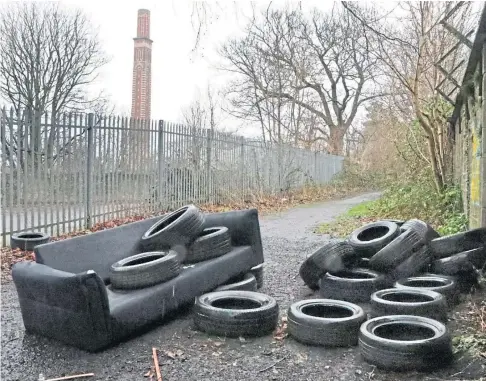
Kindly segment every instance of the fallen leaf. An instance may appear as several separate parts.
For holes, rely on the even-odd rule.
[[[145,374],[144,373],[144,377],[150,377],[152,373],[150,370]]]

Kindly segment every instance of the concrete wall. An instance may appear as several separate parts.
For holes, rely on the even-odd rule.
[[[478,62],[473,78],[474,86],[474,93],[468,94],[464,101],[459,118],[455,126],[454,167],[454,176],[456,183],[460,184],[463,193],[464,209],[469,218],[470,228],[486,226],[486,145],[483,137],[486,136],[486,108],[483,100],[486,94],[486,72],[485,68],[486,58],[486,51],[483,47],[482,62]]]

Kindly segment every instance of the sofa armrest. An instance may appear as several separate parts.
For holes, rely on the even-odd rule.
[[[95,351],[108,345],[111,340],[111,330],[108,301],[106,287],[98,275],[92,270],[78,274],[56,270],[41,264],[29,262],[23,262],[13,265],[12,275],[17,291],[23,319],[26,331],[37,333],[89,351]]]
[[[258,213],[257,209],[248,209],[219,213],[210,213],[205,215],[205,228],[215,226],[226,226],[229,230],[231,237],[233,246],[251,246],[259,263],[263,263],[264,259]]]

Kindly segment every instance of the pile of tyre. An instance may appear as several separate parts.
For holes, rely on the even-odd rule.
[[[224,255],[232,250],[231,239],[227,226],[219,226],[203,228],[205,223],[205,216],[195,205],[186,205],[171,213],[165,215],[140,236],[139,245],[141,253],[124,258],[113,264],[110,269],[110,284],[115,289],[135,289],[147,287],[166,282],[178,276],[185,267]],[[262,265],[252,268],[249,273],[230,280],[229,284],[221,286],[231,288],[233,283],[251,290],[256,289],[262,283],[263,271]]]
[[[397,370],[432,370],[448,364],[452,359],[452,348],[451,337],[446,326],[448,312],[459,300],[460,293],[469,291],[486,265],[486,227],[442,237],[424,221],[413,219],[408,221],[384,220],[368,224],[356,230],[345,240],[332,240],[306,258],[300,268],[299,272],[306,285],[319,293],[320,298],[299,301],[290,306],[287,319],[289,334],[297,340],[305,344],[335,347],[358,346],[364,360],[382,369]]]

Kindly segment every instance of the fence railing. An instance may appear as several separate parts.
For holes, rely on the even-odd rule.
[[[342,168],[343,158],[284,145],[271,145],[226,133],[185,126],[161,120],[146,122],[119,117],[108,117],[91,114],[63,114],[56,117],[3,109],[0,119],[1,135],[1,204],[0,229],[3,246],[7,245],[12,233],[28,230],[41,230],[53,236],[88,228],[96,223],[128,216],[167,210],[189,203],[220,203],[264,193],[269,194],[300,187],[309,182],[325,184]]]

